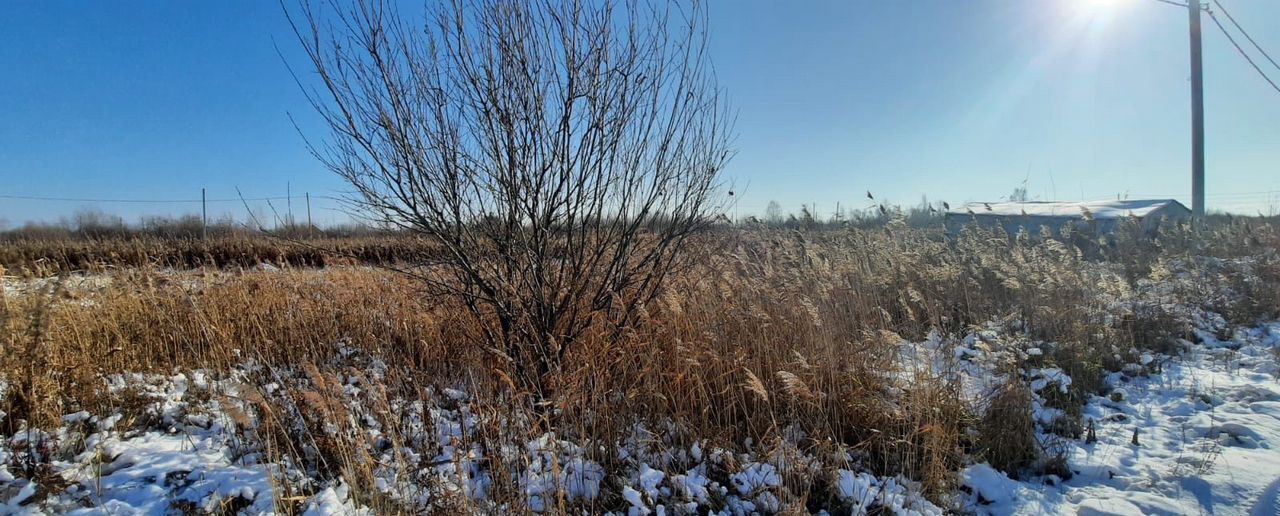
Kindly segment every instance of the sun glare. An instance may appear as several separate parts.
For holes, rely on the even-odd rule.
[[[1132,0],[1070,0],[1073,10],[1081,14],[1093,16],[1109,16],[1132,5]]]

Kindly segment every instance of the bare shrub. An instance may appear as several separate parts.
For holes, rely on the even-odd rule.
[[[307,2],[287,13],[322,83],[321,91],[305,90],[332,133],[325,144],[312,146],[313,154],[356,189],[349,201],[366,217],[432,237],[446,252],[432,264],[443,274],[420,277],[437,291],[459,297],[482,324],[483,343],[537,399],[545,399],[568,350],[591,324],[603,321],[619,329],[631,320],[637,306],[653,297],[668,274],[680,265],[685,240],[710,222],[717,206],[718,175],[729,157],[729,119],[706,57],[705,11],[699,3],[674,4],[464,0],[426,8],[425,24],[409,21],[396,6],[381,0],[365,0],[324,11]]]

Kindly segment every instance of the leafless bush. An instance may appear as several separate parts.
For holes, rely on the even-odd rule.
[[[680,266],[685,240],[710,222],[718,207],[719,173],[730,156],[729,120],[706,57],[705,11],[700,4],[463,0],[427,8],[423,25],[412,22],[383,0],[360,0],[351,6],[325,9],[306,2],[287,12],[323,86],[305,90],[332,133],[325,143],[311,146],[314,154],[358,192],[349,200],[362,215],[431,237],[446,249],[433,274],[420,276],[434,289],[460,298],[481,324],[480,340],[537,399],[546,399],[569,348],[594,323],[621,329],[633,319],[637,306],[652,298],[671,271]]]

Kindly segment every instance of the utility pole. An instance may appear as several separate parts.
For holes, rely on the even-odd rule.
[[[314,227],[312,221],[311,207],[309,191],[305,195],[306,200],[306,204],[308,227],[308,233],[311,233]]]
[[[293,220],[291,208],[291,185],[288,181],[286,184],[286,197],[287,211],[285,219],[285,223],[287,228],[291,230],[293,227]]]
[[[1190,39],[1192,114],[1192,205],[1193,216],[1199,218],[1205,215],[1204,188],[1204,132],[1203,109],[1203,79],[1200,13],[1202,9],[1199,0],[1188,0]]]
[[[202,240],[207,240],[207,204],[206,189],[202,187],[201,191],[202,197]]]

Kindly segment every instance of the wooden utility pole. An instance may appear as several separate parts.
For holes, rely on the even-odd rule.
[[[201,191],[202,197],[202,240],[207,240],[207,204],[206,189],[202,187]]]
[[[1204,188],[1204,132],[1203,109],[1203,76],[1200,13],[1202,9],[1199,0],[1188,0],[1190,39],[1192,118],[1192,209],[1194,217],[1203,217],[1205,213]]]

